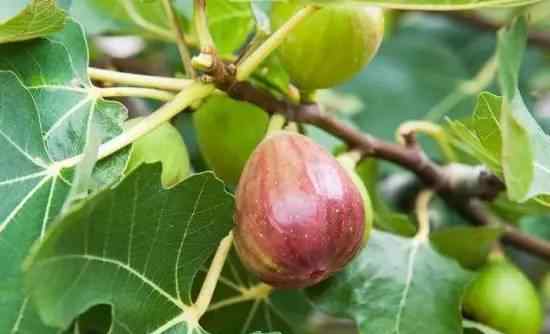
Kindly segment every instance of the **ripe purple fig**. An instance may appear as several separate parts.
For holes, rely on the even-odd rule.
[[[349,262],[362,246],[365,226],[365,210],[361,194],[344,168],[327,152],[320,146],[308,138],[294,132],[278,131],[264,138],[252,154],[243,171],[236,194],[236,224],[234,232],[236,249],[244,265],[264,282],[279,288],[301,288],[316,284],[342,268]]]

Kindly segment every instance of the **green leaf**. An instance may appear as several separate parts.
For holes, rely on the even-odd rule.
[[[95,125],[100,132],[102,141],[109,140],[122,132],[122,123],[126,116],[126,111],[122,104],[101,99],[87,76],[88,60],[88,48],[82,28],[73,21],[69,21],[62,32],[50,36],[22,43],[13,43],[0,45],[0,70],[10,71],[16,74],[31,94],[39,114],[41,129],[48,153],[53,160],[58,161],[76,156],[83,151],[91,123]],[[103,168],[96,171],[95,177],[100,184],[112,183],[112,174],[121,174],[125,164],[126,152],[100,163]]]
[[[487,92],[483,92],[479,94],[472,118],[465,122],[448,120],[449,126],[453,136],[453,145],[485,164],[492,171],[498,175],[502,175],[501,157],[502,147],[502,139],[500,119],[502,102],[502,98]]]
[[[118,1],[104,0],[77,0],[72,4],[70,14],[85,26],[88,34],[96,35],[105,33],[134,34],[166,40],[174,41],[175,37],[169,30],[170,24],[166,17],[161,1],[123,0]],[[145,24],[147,28],[153,26],[153,29],[147,29],[139,24]]]
[[[243,267],[235,251],[233,249],[227,260],[212,303],[209,310],[201,320],[202,327],[212,333],[247,333],[260,330],[275,331],[280,331],[286,334],[303,334],[307,325],[307,320],[312,309],[303,290],[273,290],[268,286],[260,282]]]
[[[347,1],[362,2],[368,4],[376,5],[388,8],[412,10],[460,10],[480,8],[491,7],[505,7],[522,6],[542,1],[540,0],[349,0]],[[328,4],[337,2],[341,4],[342,0],[301,0],[302,2]]]
[[[25,266],[27,286],[45,322],[55,327],[66,328],[72,320],[92,306],[100,304],[110,304],[113,308],[112,333],[142,332],[171,333],[187,331],[187,333],[205,333],[189,306],[192,302],[191,291],[193,280],[203,263],[212,255],[220,241],[232,228],[233,197],[224,191],[224,185],[211,173],[196,174],[171,189],[164,189],[160,183],[161,167],[157,164],[141,167],[122,181],[118,186],[101,191],[73,209],[53,226],[28,259]]]
[[[78,25],[70,21],[63,31],[47,38],[36,39],[31,41],[0,45],[0,144],[3,149],[0,159],[0,196],[3,200],[0,206],[0,262],[2,266],[4,279],[0,285],[0,332],[10,332],[13,328],[34,333],[48,333],[36,316],[34,309],[23,292],[20,267],[33,242],[42,237],[47,227],[60,211],[72,185],[74,169],[61,167],[58,162],[82,153],[93,127],[100,132],[100,142],[115,136],[121,132],[125,111],[122,105],[101,100],[95,96],[86,74],[87,66],[87,50],[83,34]],[[113,182],[121,176],[128,154],[122,152],[96,165],[94,172],[94,181],[99,185]]]
[[[188,176],[191,172],[191,167],[186,146],[178,130],[168,122],[161,125],[151,132],[134,142],[132,146],[128,163],[125,173],[127,174],[134,170],[144,163],[162,162],[162,184],[166,187],[170,187],[180,182]],[[135,118],[126,123],[126,127],[129,128],[141,122],[143,118]]]
[[[550,194],[550,137],[546,135],[528,110],[518,89],[518,75],[527,39],[527,20],[523,17],[519,17],[510,27],[499,32],[498,54],[500,86],[504,97],[501,116],[502,128],[502,163],[509,199],[518,202],[524,202],[537,196]],[[543,196],[540,201],[547,201]]]
[[[415,239],[408,239],[381,232],[375,231],[364,250],[341,272],[325,283],[310,290],[313,299],[321,309],[335,314],[353,318],[359,327],[360,333],[392,333],[411,334],[424,333],[453,334],[460,333],[462,329],[462,321],[460,311],[461,298],[465,287],[473,276],[463,269],[455,262],[436,253],[428,242]]]
[[[126,34],[130,33],[167,41],[175,41],[175,36],[170,30],[170,26],[165,14],[161,1],[123,0],[119,1],[103,0],[79,0],[74,3],[71,9],[71,14],[85,26],[88,33],[93,35],[105,33]],[[241,47],[254,28],[254,18],[249,4],[245,1],[209,0],[207,6],[208,24],[217,48],[221,55],[229,55]],[[181,24],[188,36],[192,33],[190,23],[192,19],[193,11],[192,2],[188,0],[175,0],[174,5],[180,15]]]
[[[430,236],[433,245],[440,253],[457,260],[463,267],[475,269],[485,264],[487,258],[495,243],[499,238],[503,231],[501,227],[482,227],[456,226],[434,231]]]
[[[16,15],[5,20],[0,20],[0,44],[10,42],[27,40],[47,35],[63,29],[66,19],[66,13],[56,4],[56,0],[33,0]]]
[[[254,23],[254,19],[251,8],[249,3],[240,1],[214,0],[207,0],[207,5],[208,25],[217,48],[222,55],[231,53],[238,49],[246,40],[249,34],[253,31]]]

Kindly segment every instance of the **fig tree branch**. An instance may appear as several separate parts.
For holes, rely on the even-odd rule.
[[[388,142],[356,129],[340,121],[321,110],[317,104],[296,104],[286,100],[276,98],[272,94],[245,81],[238,81],[233,77],[225,75],[228,71],[221,69],[212,69],[212,79],[217,88],[224,91],[233,98],[255,104],[271,114],[284,114],[289,120],[313,125],[331,134],[345,142],[350,150],[358,150],[365,156],[392,162],[414,173],[421,182],[436,193],[446,202],[449,207],[454,209],[466,219],[477,225],[500,224],[481,203],[482,200],[490,201],[506,188],[504,183],[495,175],[480,167],[454,164],[443,166],[438,164],[428,157],[416,142],[414,133],[401,133],[405,141],[405,145]],[[529,236],[507,224],[502,224],[505,229],[503,236],[504,241],[518,248],[530,253],[550,260],[550,243]],[[219,61],[215,64],[224,64]]]

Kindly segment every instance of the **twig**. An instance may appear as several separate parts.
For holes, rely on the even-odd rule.
[[[198,36],[199,44],[201,52],[206,53],[215,53],[215,44],[209,30],[207,17],[206,12],[206,0],[194,0],[194,7],[193,20],[196,32]]]
[[[231,231],[220,243],[211,264],[206,277],[201,288],[194,307],[195,307],[199,318],[207,311],[210,304],[218,281],[225,262],[231,248],[233,241],[233,235]]]
[[[418,224],[418,231],[416,235],[415,234],[415,239],[422,242],[429,240],[430,227],[429,214],[429,204],[433,196],[433,192],[430,190],[423,190],[418,196],[416,202],[416,212]]]
[[[442,127],[434,123],[425,121],[409,121],[401,124],[397,131],[396,136],[397,141],[404,145],[407,134],[422,133],[427,135],[437,142],[440,148],[441,152],[447,161],[457,161],[456,155],[451,145],[450,141]]]
[[[156,89],[147,88],[129,87],[115,87],[111,88],[96,88],[98,95],[102,97],[139,97],[148,98],[161,101],[169,101],[176,97],[174,93],[162,90]]]
[[[177,47],[186,73],[188,77],[195,78],[195,72],[192,66],[191,61],[191,57],[190,52],[186,43],[184,34],[180,23],[172,5],[171,0],[162,0],[163,7],[166,14],[171,23],[172,29],[175,34]]]
[[[260,46],[244,59],[240,63],[237,69],[236,80],[241,81],[246,80],[259,65],[281,44],[289,33],[294,29],[306,18],[320,7],[313,5],[309,5],[296,13],[282,26],[265,41]]]
[[[171,91],[180,91],[191,85],[193,81],[191,80],[162,77],[120,72],[109,70],[94,68],[88,68],[88,74],[92,80],[136,86],[143,88],[153,88]]]

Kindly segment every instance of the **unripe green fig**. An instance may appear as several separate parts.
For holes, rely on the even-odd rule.
[[[327,278],[333,273],[342,269],[363,246],[366,212],[361,194],[346,170],[329,153],[310,139],[297,133],[285,131],[275,131],[260,143],[247,162],[237,189],[234,236],[236,249],[244,265],[266,283],[279,288],[300,288],[313,285]]]
[[[358,174],[356,170],[358,160],[349,153],[344,153],[337,157],[338,162],[341,164],[348,173],[353,182],[359,191],[363,200],[364,207],[365,211],[365,220],[364,241],[367,242],[370,236],[373,225],[374,214],[371,199],[365,184],[361,178]]]
[[[202,154],[209,167],[225,182],[232,185],[237,185],[241,173],[247,160],[254,149],[264,136],[266,131],[269,120],[268,115],[261,109],[249,103],[237,101],[222,95],[213,95],[207,99],[193,115],[193,119],[197,134],[197,141]]]
[[[161,177],[163,186],[167,188],[179,183],[191,173],[191,168],[187,149],[181,135],[176,128],[172,126],[168,121],[133,143],[125,172],[127,174],[138,168],[142,163],[162,162],[162,172]],[[126,129],[138,125],[144,118],[134,118],[125,123]]]
[[[279,49],[279,56],[293,83],[304,91],[310,91],[315,89],[332,87],[350,79],[362,69],[375,55],[381,43],[384,33],[384,14],[380,8],[347,2],[343,4],[334,4],[328,5],[318,10],[305,19],[289,34]],[[274,28],[279,28],[303,6],[299,1],[274,2],[271,17]]]
[[[517,267],[501,257],[493,260],[480,271],[479,275],[467,289],[463,303],[464,313],[475,320],[506,334],[540,334],[543,318],[541,304],[536,289],[529,280]]]

